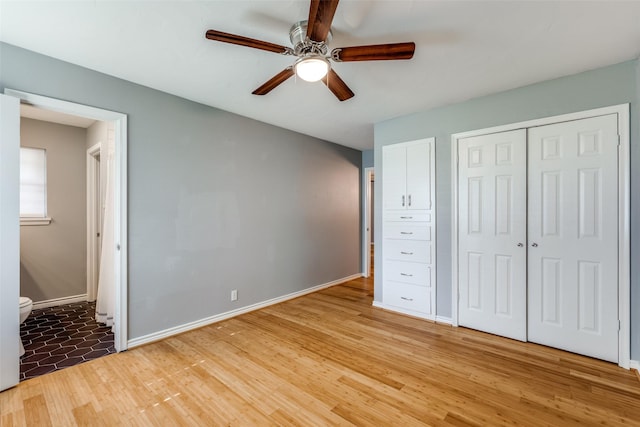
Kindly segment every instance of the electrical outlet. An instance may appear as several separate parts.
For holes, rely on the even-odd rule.
[[[231,293],[231,301],[236,301],[238,298],[238,291],[236,290],[232,290]]]

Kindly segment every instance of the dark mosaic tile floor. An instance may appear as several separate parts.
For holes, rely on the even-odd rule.
[[[110,328],[99,324],[94,320],[95,303],[82,302],[41,309],[34,309],[31,314],[21,326],[20,333],[25,350],[20,362],[20,381],[32,378],[94,359],[115,352],[114,343],[114,336]]]

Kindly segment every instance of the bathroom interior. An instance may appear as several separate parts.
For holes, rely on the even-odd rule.
[[[114,123],[57,113],[25,105],[21,107],[20,144],[20,343],[20,381],[26,380],[115,352],[112,328],[114,306],[113,259],[101,248],[114,240],[111,216],[113,200],[112,180],[114,133]]]

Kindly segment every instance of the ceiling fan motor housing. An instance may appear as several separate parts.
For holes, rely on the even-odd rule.
[[[289,34],[295,55],[300,56],[306,56],[311,54],[320,55],[326,55],[328,50],[327,45],[332,40],[332,34],[330,30],[324,41],[314,41],[307,38],[307,27],[308,21],[306,20],[296,22],[291,28]]]

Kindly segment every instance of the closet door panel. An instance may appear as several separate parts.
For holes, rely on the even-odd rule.
[[[617,288],[618,282],[617,144],[617,115],[611,115],[533,128],[529,130],[528,168],[529,172],[528,271],[528,293],[529,301],[528,334],[531,341],[606,360],[617,362],[618,306]]]
[[[518,130],[463,139],[459,141],[459,228],[458,243],[459,283],[459,324],[465,326],[520,340],[526,340],[526,130]]]

